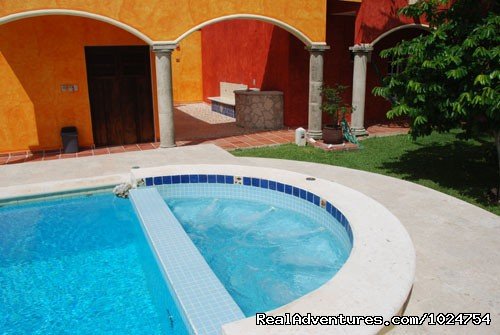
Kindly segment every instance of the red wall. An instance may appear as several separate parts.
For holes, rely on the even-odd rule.
[[[284,92],[284,124],[290,127],[302,126],[307,127],[308,103],[309,52],[305,48],[304,44],[284,30],[271,24],[253,20],[232,20],[215,24],[202,29],[203,96],[206,101],[208,96],[220,96],[219,85],[221,81],[246,84],[250,87],[257,87],[263,90],[278,90]],[[407,0],[386,1],[382,0],[363,1],[358,15],[327,15],[326,43],[332,48],[325,53],[324,82],[331,85],[337,83],[349,86],[344,95],[344,100],[350,104],[352,92],[353,61],[349,47],[360,41],[366,42],[372,40],[387,30],[406,22],[399,19],[397,15],[397,8],[407,4]],[[369,124],[387,120],[385,115],[390,106],[384,99],[372,96],[372,89],[381,84],[380,77],[375,70],[375,64],[383,77],[387,74],[388,63],[377,55],[380,51],[394,45],[401,40],[415,37],[425,31],[418,29],[404,29],[387,36],[378,43],[372,55],[372,62],[368,64],[365,114],[365,122]],[[324,115],[323,122],[329,122],[328,116]],[[330,9],[330,13],[336,12]]]
[[[402,24],[417,23],[425,23],[419,19],[409,18],[397,15],[399,9],[408,5],[408,0],[371,0],[362,2],[356,18],[355,29],[355,44],[366,43],[370,43],[383,33]]]
[[[307,126],[308,73],[309,59],[308,53],[304,48],[304,44],[284,30],[271,24],[253,20],[232,20],[217,23],[202,29],[202,61],[203,83],[203,96],[206,102],[209,96],[220,96],[219,87],[220,82],[240,83],[263,90],[278,90],[284,92],[284,122],[286,126]]]
[[[349,87],[344,94],[344,101],[350,103],[352,95],[353,63],[349,47],[354,44],[354,25],[355,17],[343,15],[329,15],[327,19],[327,44],[332,48],[325,53],[324,76],[324,82],[329,85],[338,84],[344,85]],[[330,122],[329,117],[325,114],[323,117],[324,122]]]
[[[380,57],[379,54],[382,50],[395,46],[399,41],[411,39],[427,32],[420,29],[411,28],[399,30],[385,37],[376,44],[372,54],[371,62],[368,63],[367,74],[366,100],[365,103],[365,123],[370,124],[378,123],[387,120],[386,113],[390,107],[390,103],[386,100],[380,97],[376,97],[372,93],[373,88],[382,84],[381,77],[385,77],[387,75],[389,64],[388,60]],[[377,74],[377,68],[380,74]]]

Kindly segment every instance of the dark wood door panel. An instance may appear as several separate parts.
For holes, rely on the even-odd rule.
[[[134,46],[128,47],[85,47],[92,120],[94,135],[94,141],[96,145],[117,145],[154,141],[154,125],[149,57],[149,47]]]
[[[120,101],[120,112],[122,117],[123,135],[123,143],[125,144],[138,143],[138,131],[136,121],[139,117],[138,104],[138,95],[136,94],[137,88],[137,84],[135,78],[120,78],[120,94],[122,94]]]

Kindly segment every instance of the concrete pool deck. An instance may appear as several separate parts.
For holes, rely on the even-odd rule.
[[[333,181],[359,191],[379,202],[397,216],[412,238],[417,254],[416,278],[412,295],[404,315],[421,315],[425,313],[491,313],[491,326],[398,326],[390,334],[500,334],[500,261],[500,217],[460,200],[415,184],[393,178],[365,172],[338,167],[312,163],[270,159],[246,158],[236,158],[229,153],[213,145],[200,145],[189,147],[156,150],[25,164],[0,166],[0,196],[4,198],[23,185],[99,176],[128,175],[131,166],[151,167],[172,164],[238,164],[278,168],[302,173]]]

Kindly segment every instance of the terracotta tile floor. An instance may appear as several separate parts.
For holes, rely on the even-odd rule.
[[[176,145],[181,146],[212,143],[226,150],[242,148],[257,147],[290,143],[294,141],[294,129],[288,129],[256,132],[236,126],[234,119],[229,118],[210,111],[210,106],[203,103],[177,106],[174,114],[176,127]],[[59,150],[32,152],[27,151],[4,153],[0,153],[0,165],[37,161],[42,161],[66,158],[83,157],[110,154],[124,152],[149,150],[159,148],[159,142],[143,143],[120,146],[115,146],[83,149],[77,153],[71,154],[64,154]],[[377,124],[367,128],[371,136],[383,136],[404,133],[408,131],[407,127],[390,124]]]

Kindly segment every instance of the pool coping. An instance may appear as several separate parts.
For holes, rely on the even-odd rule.
[[[284,170],[238,165],[177,165],[139,169],[131,171],[132,178],[136,180],[154,176],[200,174],[219,174],[267,179],[299,187],[317,195],[335,205],[348,219],[354,236],[354,245],[348,260],[335,276],[321,287],[286,305],[269,312],[264,311],[267,315],[282,316],[286,313],[319,316],[350,315],[366,315],[381,316],[386,320],[400,312],[410,293],[415,277],[415,251],[409,235],[397,218],[378,202],[357,191],[336,183],[317,178],[313,181],[307,180],[307,175]],[[257,326],[255,316],[223,325],[223,334],[229,335],[244,334],[287,334],[291,333],[310,334],[353,334],[353,326],[340,325],[320,326]],[[356,334],[375,334],[382,330],[384,325],[363,325],[355,327]]]
[[[48,195],[60,192],[68,192],[94,189],[106,186],[112,186],[122,182],[128,182],[133,178],[143,178],[155,175],[192,174],[228,174],[269,179],[300,187],[318,195],[334,204],[349,220],[353,233],[355,243],[348,260],[336,275],[324,285],[304,296],[286,305],[267,313],[269,315],[284,315],[284,313],[296,313],[318,315],[380,315],[386,320],[400,312],[408,298],[415,278],[415,251],[409,235],[396,217],[382,205],[364,194],[337,183],[318,178],[313,183],[305,179],[308,175],[280,169],[240,165],[201,165],[176,165],[132,170],[130,174],[120,174],[91,178],[87,178],[5,187],[0,187],[0,202]],[[256,326],[255,316],[224,325],[223,333],[227,335],[240,334],[288,334],[292,333],[309,334],[376,334],[385,327],[372,325],[344,326]],[[336,197],[337,193],[343,196]]]

